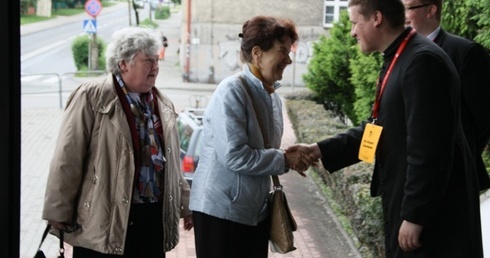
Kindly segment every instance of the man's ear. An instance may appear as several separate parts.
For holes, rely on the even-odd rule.
[[[375,11],[373,14],[373,16],[375,27],[380,26],[383,20],[383,16],[381,12],[379,11]]]
[[[437,10],[437,6],[435,5],[429,5],[427,9],[427,16],[430,17],[434,17],[436,14]]]

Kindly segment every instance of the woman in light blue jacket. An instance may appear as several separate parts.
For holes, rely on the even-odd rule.
[[[275,92],[283,75],[284,69],[292,62],[289,55],[292,45],[299,39],[293,21],[264,16],[257,16],[244,23],[242,31],[239,35],[241,39],[241,58],[244,65],[242,72],[224,79],[217,88],[205,112],[203,120],[203,143],[200,160],[192,184],[190,207],[193,212],[197,258],[268,257],[268,240],[267,199],[271,186],[271,175],[280,175],[289,171],[289,163],[293,166],[298,163],[299,157],[279,149],[283,132],[282,102],[280,98]],[[265,146],[257,115],[262,120],[265,136],[270,146]],[[252,97],[255,101],[258,110],[253,110]],[[250,87],[250,96],[245,87]]]

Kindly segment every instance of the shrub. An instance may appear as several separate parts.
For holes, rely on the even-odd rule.
[[[371,113],[374,101],[379,68],[382,61],[382,57],[379,53],[375,53],[367,55],[361,53],[359,49],[358,50],[357,59],[351,61],[350,68],[352,72],[351,82],[355,88],[355,96],[356,100],[354,104],[354,110],[357,121],[362,121],[368,119]]]
[[[84,70],[88,67],[89,49],[89,43],[91,39],[85,35],[84,36],[80,36],[75,39],[72,44],[72,50],[74,61],[78,71]],[[98,66],[96,69],[92,68],[93,71],[98,69],[105,70],[105,55],[104,57],[106,45],[101,38],[97,38],[98,54]]]
[[[488,173],[489,173],[489,177],[490,175],[490,145],[487,145],[487,147],[483,152],[482,157],[486,168]]]
[[[149,19],[146,19],[142,21],[139,25],[140,27],[151,28],[149,29],[154,29],[158,27],[158,24]]]
[[[334,209],[344,227],[356,244],[363,257],[369,258],[374,257],[384,257],[384,241],[382,211],[380,198],[371,198],[370,193],[370,182],[373,168],[371,164],[361,162],[343,169],[334,173],[330,173],[324,169],[316,168],[310,169],[310,173],[314,173],[319,179],[319,183],[329,192],[325,194],[331,207],[339,207],[339,209]],[[297,138],[297,142],[312,143],[345,131],[348,127],[332,112],[324,109],[322,105],[312,100],[314,94],[310,91],[296,92],[286,95],[286,105],[288,114]]]
[[[170,11],[170,7],[166,6],[158,6],[155,10],[155,19],[165,19],[169,18],[171,14]]]
[[[349,80],[351,76],[349,65],[351,59],[355,59],[357,54],[355,47],[356,43],[355,39],[349,35],[350,25],[347,12],[343,10],[340,19],[330,31],[330,38],[322,36],[319,42],[313,46],[313,56],[308,67],[308,72],[303,76],[306,86],[311,89],[316,93],[316,99],[320,102],[324,104],[326,109],[331,110],[337,116],[341,118],[346,122],[347,118],[355,124],[358,122],[354,112],[354,102],[355,100],[354,87]]]
[[[28,12],[29,7],[33,7],[36,8],[37,4],[37,0],[20,0],[20,13],[21,15],[29,13]]]

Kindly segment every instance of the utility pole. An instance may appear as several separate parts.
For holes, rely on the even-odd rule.
[[[152,9],[151,4],[152,3],[148,2],[149,14],[149,20],[152,21]]]
[[[183,78],[184,82],[189,82],[190,80],[190,54],[191,34],[191,0],[186,0],[187,5],[186,20],[186,33],[185,54],[185,60],[184,73]]]
[[[89,63],[90,61],[90,69],[88,70],[98,70],[98,60],[99,56],[98,52],[97,35],[98,34],[94,33],[90,35],[90,53],[89,57],[90,57]],[[94,17],[93,20],[96,21],[96,17]]]
[[[131,4],[132,0],[128,0],[128,12],[129,22],[129,26],[132,26],[131,9]]]
[[[210,32],[210,61],[208,75],[208,83],[213,84],[215,83],[214,74],[215,76],[214,57],[214,0],[211,0],[211,17],[210,21],[211,27]]]
[[[86,12],[94,19],[92,19],[95,30],[91,31],[90,35],[89,36],[89,55],[88,66],[89,70],[97,70],[98,68],[98,50],[96,30],[96,16],[100,13],[102,9],[102,5],[100,1],[98,0],[87,0],[85,4],[85,8]]]

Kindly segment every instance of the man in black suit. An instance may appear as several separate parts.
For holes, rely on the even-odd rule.
[[[302,144],[290,147],[287,151],[302,151],[308,159],[308,163],[319,158],[328,171],[333,172],[363,160],[376,161],[371,183],[371,195],[381,196],[383,209],[386,257],[391,258],[409,257],[482,258],[483,254],[479,205],[479,186],[470,151],[463,132],[460,116],[460,99],[459,76],[452,62],[446,53],[428,39],[411,28],[405,28],[405,9],[401,0],[349,0],[349,16],[352,24],[351,35],[357,39],[362,53],[383,52],[384,63],[380,75],[371,119],[359,126],[337,135],[313,144]]]
[[[475,160],[475,164],[479,178],[480,190],[486,189],[490,187],[490,179],[482,159],[482,153],[487,144],[490,137],[490,113],[488,110],[488,101],[490,98],[490,56],[485,48],[479,44],[470,40],[451,34],[443,30],[440,26],[442,7],[442,0],[403,0],[406,12],[406,25],[412,27],[418,32],[432,40],[442,48],[449,56],[452,60],[457,70],[460,77],[461,91],[461,109],[463,126],[464,132],[472,153]]]

